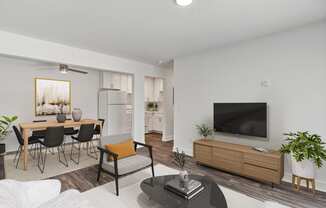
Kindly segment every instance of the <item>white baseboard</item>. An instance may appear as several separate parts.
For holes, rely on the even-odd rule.
[[[317,190],[321,191],[326,192],[326,183],[325,181],[317,180],[316,178],[316,190]],[[284,177],[283,177],[282,181],[290,183],[292,183],[292,174],[290,173],[284,173]]]

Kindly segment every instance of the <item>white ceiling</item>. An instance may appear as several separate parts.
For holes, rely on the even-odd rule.
[[[149,63],[156,63],[160,60],[165,61],[199,51],[224,45],[230,43],[252,38],[317,21],[326,18],[326,0],[194,0],[191,6],[184,8],[177,6],[173,0],[99,0],[93,1],[85,0],[0,0],[0,30],[11,32],[42,39],[113,55],[125,57]]]

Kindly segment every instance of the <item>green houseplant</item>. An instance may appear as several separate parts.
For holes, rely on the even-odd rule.
[[[308,132],[303,132],[297,131],[299,132],[293,133],[292,132],[284,134],[287,138],[287,144],[283,144],[280,150],[283,153],[291,155],[292,165],[292,170],[293,174],[299,176],[307,178],[314,178],[315,174],[315,167],[320,168],[323,166],[323,163],[326,159],[326,154],[325,143],[322,141],[320,136],[316,134],[311,134]]]
[[[213,129],[209,128],[207,125],[203,124],[199,125],[196,125],[196,127],[200,136],[204,136],[202,137],[206,138],[211,135],[213,134]]]
[[[157,111],[158,107],[158,104],[155,102],[148,102],[147,106],[147,110],[152,111]]]
[[[16,116],[1,116],[0,119],[0,141],[4,140],[11,132],[10,128],[13,122],[16,121],[18,117]],[[3,154],[5,151],[5,145],[4,143],[0,143],[0,154]]]

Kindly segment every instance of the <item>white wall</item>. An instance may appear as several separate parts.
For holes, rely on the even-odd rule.
[[[173,140],[174,132],[174,113],[173,96],[174,78],[173,80],[174,73],[173,68],[173,64],[172,62],[169,66],[164,68],[164,76],[165,74],[164,83],[164,104],[163,102],[164,110],[164,129],[163,134],[162,141],[168,141]]]
[[[80,108],[82,109],[84,118],[97,118],[97,93],[99,86],[99,71],[89,70],[89,74],[85,75],[74,73],[61,74],[55,66],[39,62],[34,62],[10,58],[0,57],[0,69],[1,79],[0,95],[1,99],[0,106],[0,115],[17,115],[19,119],[17,122],[30,122],[39,119],[55,119],[55,116],[40,116],[36,117],[34,112],[34,101],[35,97],[34,78],[38,77],[45,78],[65,80],[71,80],[72,96],[72,107]],[[10,137],[4,140],[7,145],[7,151],[15,151],[19,145],[16,138],[13,133]]]
[[[307,26],[291,31],[275,34],[254,40],[237,44],[217,50],[181,58],[177,58],[174,63],[175,79],[175,146],[192,155],[192,142],[199,137],[194,126],[201,123],[206,123],[212,126],[213,120],[213,102],[267,102],[269,106],[269,140],[265,141],[222,135],[215,135],[216,139],[232,142],[278,149],[284,141],[283,133],[298,130],[307,130],[319,134],[326,140],[326,22]],[[318,171],[317,180],[319,188],[326,190],[326,167]],[[270,82],[270,87],[262,87],[260,82],[265,80]],[[288,159],[286,163],[286,180],[290,173]]]
[[[129,73],[134,75],[134,122],[133,137],[138,141],[144,141],[144,76],[164,77],[161,69],[155,66],[139,62],[118,57],[111,56],[83,49],[76,48],[68,46],[47,41],[40,40],[16,34],[0,31],[0,54],[24,58],[44,61],[56,63],[60,63],[97,69]]]

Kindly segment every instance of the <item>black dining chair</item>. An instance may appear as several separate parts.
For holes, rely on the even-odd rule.
[[[32,132],[32,136],[40,139],[45,137],[46,131],[47,130],[35,130],[33,131]]]
[[[46,131],[47,130],[34,130],[32,131],[32,135],[35,139],[35,137],[39,139],[41,139],[45,137]],[[33,122],[35,123],[46,122],[48,121],[46,120],[34,120]]]
[[[99,122],[100,120],[100,124],[99,124],[95,126],[94,135],[97,139],[99,139],[101,134],[101,128],[103,131],[104,122],[105,124],[105,119],[98,119]]]
[[[60,127],[49,127],[47,128],[44,140],[39,139],[40,146],[39,150],[38,161],[38,167],[42,174],[44,172],[46,160],[46,159],[49,148],[56,148],[58,153],[58,158],[59,162],[68,167],[68,163],[66,158],[64,149],[62,145],[63,145],[64,135],[64,127],[62,126]],[[64,161],[61,160],[60,152],[64,156]],[[43,149],[45,149],[44,153],[43,154]]]
[[[77,134],[78,134],[79,130],[72,127],[66,127],[68,128],[64,128],[64,138],[65,136],[64,141],[64,146],[69,143],[68,138]]]
[[[96,125],[95,126],[94,133],[94,137],[93,141],[96,141],[97,143],[98,144],[94,143],[98,146],[100,145],[101,131],[103,131],[104,123],[105,123],[105,119],[99,119],[97,120],[101,123]]]
[[[14,125],[13,128],[14,131],[18,142],[19,144],[19,146],[16,152],[14,159],[14,164],[16,161],[16,168],[18,168],[19,161],[20,159],[24,144],[24,140],[20,131],[17,127],[17,126]],[[28,139],[28,146],[32,145],[32,147],[34,150],[34,155],[32,155],[32,158],[35,158],[36,153],[37,149],[37,145],[39,144],[39,139],[37,137],[31,136]],[[18,155],[18,160],[17,158]]]
[[[72,136],[78,134],[79,129],[78,131],[78,129],[74,129],[73,127],[66,127],[68,128],[64,128],[64,135],[67,136]]]
[[[71,146],[71,150],[70,157],[73,162],[77,164],[79,164],[80,160],[81,146],[81,144],[86,143],[87,145],[86,152],[87,150],[87,155],[95,159],[97,159],[98,158],[96,150],[92,141],[93,141],[94,131],[94,124],[82,124],[80,127],[78,136],[73,136],[71,137],[73,141]],[[77,149],[77,160],[76,160],[73,158],[74,150],[75,149]],[[90,154],[94,154],[96,156],[94,156]],[[74,145],[77,143],[79,145]]]

